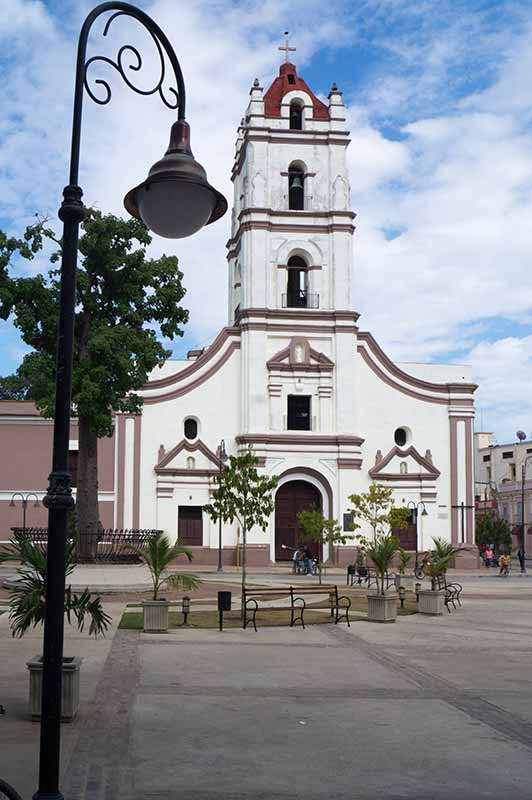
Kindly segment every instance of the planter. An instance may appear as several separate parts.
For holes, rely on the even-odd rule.
[[[445,605],[445,590],[424,590],[419,592],[419,596],[418,607],[419,613],[429,615],[442,615]]]
[[[386,623],[396,622],[397,614],[397,594],[393,593],[389,593],[384,595],[376,594],[367,594],[368,606],[368,619],[371,621]]]
[[[170,605],[169,601],[162,600],[150,601],[143,601],[142,605],[143,609],[143,628],[145,632],[167,632],[169,625],[169,609]]]
[[[79,707],[80,673],[80,668],[82,660],[80,657],[63,657],[62,678],[61,721],[70,722],[76,717]],[[41,712],[42,678],[43,665],[41,656],[35,656],[27,662],[30,677],[29,686],[29,710],[32,720],[40,720]]]

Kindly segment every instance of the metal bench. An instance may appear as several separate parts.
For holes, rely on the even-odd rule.
[[[350,627],[349,610],[351,606],[351,598],[344,596],[339,596],[337,585],[313,585],[309,586],[274,587],[263,589],[253,589],[243,588],[243,629],[251,622],[257,632],[256,618],[260,599],[268,599],[280,594],[286,594],[290,596],[290,605],[289,609],[291,613],[290,627],[294,627],[299,621],[305,629],[304,614],[307,607],[305,597],[325,594],[329,595],[329,602],[330,614],[336,624],[344,618]]]
[[[445,574],[436,577],[436,586],[438,590],[445,590],[445,604],[449,613],[451,613],[450,604],[456,611],[456,602],[461,607],[461,601],[460,596],[463,589],[462,585],[457,582],[447,583]]]

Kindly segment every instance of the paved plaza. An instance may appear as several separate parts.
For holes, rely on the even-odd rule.
[[[179,797],[201,800],[324,798],[527,798],[531,796],[532,718],[532,686],[530,681],[532,580],[470,579],[464,579],[464,608],[441,618],[407,616],[386,627],[360,620],[351,626],[310,626],[306,630],[285,628],[225,631],[184,629],[156,636],[115,628],[125,603],[109,602],[115,625],[107,638],[94,641],[69,629],[65,653],[83,655],[82,704],[79,720],[63,727],[63,790],[67,800],[173,800]],[[39,726],[27,721],[25,660],[40,650],[39,633],[12,641],[5,614],[0,616],[0,700],[8,711],[0,720],[0,775],[14,784],[26,799],[35,791]]]

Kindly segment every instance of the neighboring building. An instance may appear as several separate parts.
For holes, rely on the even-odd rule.
[[[205,351],[190,352],[188,361],[171,360],[154,372],[143,391],[144,407],[141,417],[118,416],[115,437],[102,447],[101,469],[109,478],[102,488],[101,503],[114,527],[159,527],[193,548],[198,563],[216,563],[219,528],[202,513],[202,506],[209,501],[219,466],[217,454],[221,439],[232,455],[252,444],[264,473],[280,475],[275,511],[266,531],[250,531],[248,564],[288,559],[298,540],[297,512],[312,505],[345,523],[349,494],[366,491],[373,480],[393,488],[397,504],[424,501],[429,516],[420,518],[420,549],[428,548],[434,535],[466,546],[461,563],[475,563],[473,496],[473,385],[469,366],[396,364],[387,357],[369,332],[358,330],[358,315],[352,306],[352,246],[354,230],[346,156],[349,139],[342,96],[334,84],[325,104],[318,99],[290,63],[285,63],[265,94],[257,79],[251,88],[249,105],[238,131],[233,169],[234,203],[228,251],[228,324]],[[23,455],[4,487],[0,509],[4,526],[14,521],[5,508],[9,492],[23,487],[44,489],[48,459],[44,441],[33,442],[33,430],[43,430],[50,423],[20,414],[16,423],[5,416],[0,418],[12,425],[10,449],[16,443]],[[224,527],[224,561],[233,563],[239,532],[236,524]],[[341,564],[354,559],[354,544],[348,544],[335,554]],[[402,533],[404,545],[415,548],[415,528]],[[43,465],[42,472],[29,471],[28,463]]]
[[[524,511],[527,536],[525,547],[527,553],[532,552],[532,440],[523,440],[508,444],[495,444],[493,434],[484,432],[475,432],[475,496],[477,513],[498,509],[499,514],[507,520],[514,534],[514,540],[516,547],[520,542],[522,519],[522,467],[528,457],[524,488]]]

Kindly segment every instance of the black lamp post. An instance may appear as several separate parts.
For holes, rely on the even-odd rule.
[[[219,532],[218,555],[218,563],[217,572],[223,572],[222,556],[223,552],[222,541],[222,517],[220,513],[219,520]],[[225,447],[225,442],[222,438],[218,450],[219,466],[220,476],[221,476],[226,460],[227,462],[228,456]],[[219,487],[219,491],[222,492],[221,481]]]
[[[64,800],[59,788],[60,748],[61,677],[64,629],[65,562],[68,511],[74,505],[68,469],[68,453],[70,421],[78,230],[84,216],[82,190],[78,184],[82,108],[84,89],[97,104],[105,105],[111,100],[111,89],[107,81],[100,78],[96,82],[104,96],[97,96],[89,84],[88,70],[94,62],[105,63],[114,68],[132,90],[143,95],[158,94],[166,106],[177,111],[177,121],[172,125],[169,148],[163,158],[152,167],[146,180],[127,194],[124,202],[127,210],[159,235],[175,239],[189,236],[226,213],[227,201],[207,181],[205,171],[194,159],[190,147],[190,130],[185,120],[185,87],[179,62],[166,36],[156,23],[141,10],[125,2],[104,2],[89,13],[81,29],[77,55],[69,184],[65,187],[59,217],[64,222],[61,273],[61,284],[56,371],[56,393],[52,466],[47,493],[43,501],[49,512],[48,528],[46,606],[44,632],[39,787],[33,800]],[[103,56],[86,57],[88,36],[95,19],[107,12],[112,12],[102,33],[105,37],[113,20],[121,16],[132,17],[150,33],[159,56],[160,74],[152,90],[140,89],[131,82],[129,69],[137,73],[142,67],[142,57],[135,47],[126,44],[120,48],[115,61]],[[177,88],[163,89],[166,68],[164,53],[171,65]],[[132,63],[124,65],[124,56],[132,58]]]
[[[521,573],[526,574],[526,542],[525,519],[525,488],[526,470],[528,462],[532,460],[532,456],[526,456],[521,469],[521,528],[521,555],[519,559],[520,563]]]
[[[26,529],[26,517],[28,500],[32,497],[35,499],[34,506],[35,508],[40,506],[39,498],[35,493],[31,492],[25,495],[20,492],[15,492],[11,497],[9,505],[11,507],[15,507],[15,497],[20,497],[21,498],[23,513],[23,532],[25,535]]]
[[[407,508],[411,509],[415,521],[416,533],[416,542],[415,565],[415,576],[419,577],[418,573],[419,569],[419,560],[418,537],[418,523],[419,509],[422,508],[421,516],[428,516],[425,505],[423,501],[418,502],[417,504],[413,501],[408,501]]]

